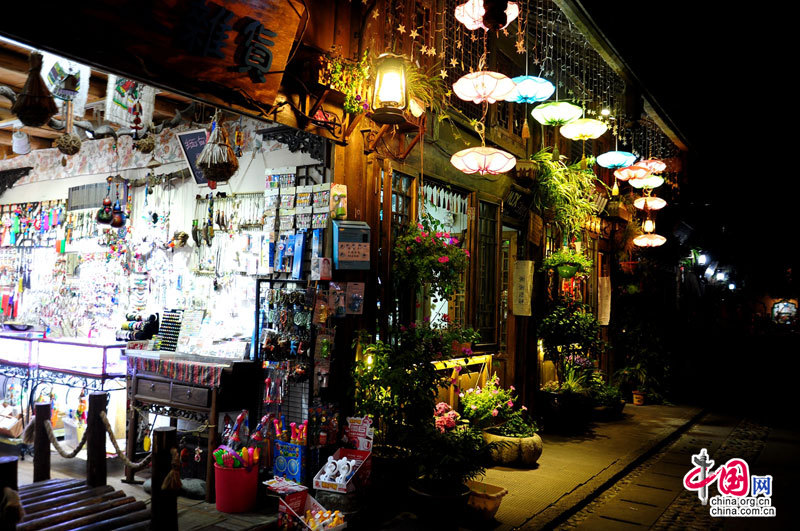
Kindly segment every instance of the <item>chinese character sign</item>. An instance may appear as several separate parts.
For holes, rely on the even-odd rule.
[[[515,262],[514,266],[511,299],[511,307],[513,315],[522,316],[531,316],[531,297],[533,285],[533,261],[523,260]]]

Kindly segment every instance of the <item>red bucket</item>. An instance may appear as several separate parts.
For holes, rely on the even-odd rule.
[[[215,463],[216,507],[218,511],[228,513],[240,513],[250,511],[255,504],[258,486],[258,466],[253,466],[249,471],[245,468],[233,468],[221,467]]]

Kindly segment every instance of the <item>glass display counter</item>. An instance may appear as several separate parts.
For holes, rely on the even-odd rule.
[[[107,379],[124,377],[126,373],[126,359],[124,353],[125,343],[89,339],[61,338],[56,339],[49,338],[38,340],[38,354],[37,365],[40,370],[57,372],[82,377],[90,378]]]
[[[20,332],[4,331],[0,333],[0,365],[12,366],[29,368],[34,364],[35,352],[35,344],[32,340],[41,338],[42,334],[38,332]]]

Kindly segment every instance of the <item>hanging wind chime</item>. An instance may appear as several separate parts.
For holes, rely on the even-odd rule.
[[[73,100],[78,92],[78,78],[73,74],[68,74],[62,81],[60,88],[57,92],[64,101],[63,112],[66,124],[65,128],[66,132],[54,140],[54,145],[63,155],[71,156],[79,152],[81,147],[81,140],[79,136],[73,132]],[[64,158],[61,164],[66,165],[66,159]]]

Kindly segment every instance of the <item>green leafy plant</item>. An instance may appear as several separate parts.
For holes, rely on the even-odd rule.
[[[366,345],[363,349],[362,359],[356,362],[354,377],[355,382],[354,395],[355,412],[359,415],[371,415],[375,421],[375,443],[401,445],[412,448],[425,438],[430,422],[430,413],[434,408],[437,393],[444,380],[437,374],[432,362],[434,356],[424,340],[409,327],[395,333],[397,344],[391,344],[381,341]]]
[[[553,269],[563,265],[571,265],[578,266],[579,270],[583,272],[587,272],[591,270],[593,263],[590,259],[581,253],[569,248],[560,248],[543,259],[541,263],[541,270]]]
[[[369,88],[370,63],[368,59],[368,51],[364,52],[359,60],[354,62],[343,58],[334,50],[323,56],[319,79],[320,84],[326,85],[344,94],[343,108],[347,113],[360,114],[370,109],[367,99]]]
[[[464,344],[470,344],[480,339],[480,333],[473,329],[465,327],[451,321],[446,313],[439,323],[433,324],[428,317],[424,319],[419,323],[413,323],[407,327],[401,328],[410,333],[416,334],[418,338],[433,355],[433,359],[449,358],[451,354],[457,356],[468,356],[472,354],[471,348],[467,347],[460,352],[452,352],[453,343]]]
[[[596,211],[595,199],[598,187],[607,188],[603,182],[598,180],[590,167],[582,168],[580,163],[569,165],[565,164],[560,156],[555,161],[549,147],[533,155],[530,159],[536,164],[536,175],[531,190],[533,194],[533,206],[540,212],[545,212],[551,209],[554,213],[553,220],[565,234],[571,234],[578,231],[588,216],[593,215]]]
[[[538,337],[542,340],[545,359],[554,362],[559,381],[563,384],[567,384],[566,378],[571,375],[570,385],[581,387],[586,383],[581,380],[581,374],[573,369],[579,358],[594,358],[604,346],[604,342],[599,338],[599,324],[587,305],[568,300],[556,302],[550,311],[540,321],[538,329]],[[567,371],[572,368],[571,374]]]
[[[499,378],[494,374],[483,388],[478,387],[467,389],[461,396],[462,417],[470,422],[470,424],[480,429],[487,429],[493,433],[510,437],[524,437],[531,436],[536,430],[536,425],[527,417],[527,408],[523,405],[518,404],[514,386],[505,389],[499,386]]]
[[[488,431],[506,437],[532,437],[538,430],[537,424],[522,411],[516,411],[502,424]]]
[[[396,237],[393,249],[393,273],[400,286],[404,289],[411,287],[418,289],[425,283],[429,283],[432,294],[441,299],[446,299],[460,286],[462,273],[467,269],[470,254],[459,246],[464,243],[444,229],[440,222],[430,216],[423,215],[419,223],[412,223],[403,228]]]
[[[595,373],[590,383],[590,394],[596,405],[601,406],[613,407],[618,406],[623,397],[622,393],[617,385],[606,383],[600,373]]]
[[[424,107],[442,116],[447,102],[446,96],[447,88],[439,73],[442,67],[441,63],[432,64],[427,70],[410,61],[406,63],[406,80],[409,94],[409,98],[416,98]]]

